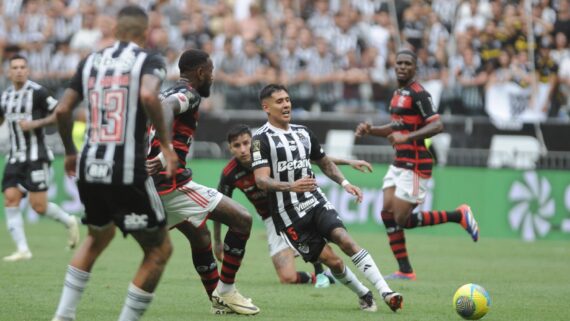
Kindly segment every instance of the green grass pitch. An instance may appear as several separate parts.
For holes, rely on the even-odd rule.
[[[509,321],[524,321],[569,320],[570,274],[570,245],[564,241],[543,241],[529,244],[516,240],[486,239],[483,232],[480,242],[475,244],[467,237],[442,237],[409,231],[407,235],[410,257],[418,275],[416,282],[391,281],[392,288],[403,293],[405,300],[403,312],[393,313],[380,301],[376,314],[359,311],[356,296],[343,286],[336,285],[326,289],[316,289],[308,285],[280,285],[278,281],[267,253],[264,231],[257,225],[248,244],[246,256],[238,277],[238,289],[246,296],[251,297],[262,311],[251,320],[299,320],[324,321],[369,320],[432,321],[461,320],[452,308],[452,297],[457,287],[470,282],[479,284],[486,288],[492,299],[491,311],[482,320]],[[0,321],[51,320],[60,295],[65,269],[73,253],[64,250],[66,235],[61,226],[43,219],[39,224],[26,224],[26,232],[34,256],[31,261],[12,263],[0,262]],[[155,299],[143,320],[233,320],[245,317],[237,316],[216,316],[209,313],[210,306],[191,261],[189,246],[180,233],[175,231],[171,233],[174,244],[174,253],[158,288]],[[78,309],[77,319],[90,321],[105,320],[116,320],[123,302],[128,284],[142,256],[132,237],[126,240],[118,233],[110,246],[97,263]],[[356,240],[368,250],[384,273],[394,272],[396,264],[389,250],[385,233],[380,228],[377,233],[364,232],[352,233]],[[0,235],[0,255],[8,255],[15,249],[7,233],[3,231]],[[297,259],[297,269],[312,270],[310,266]],[[366,286],[372,286],[357,273]],[[351,270],[357,270],[350,262]],[[87,231],[82,226],[82,235]]]

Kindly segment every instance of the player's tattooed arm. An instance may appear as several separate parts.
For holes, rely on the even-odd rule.
[[[348,193],[357,197],[357,202],[361,202],[363,195],[361,191],[357,186],[353,185],[347,180],[339,169],[333,161],[326,156],[316,161],[317,164],[325,175],[343,187]]]
[[[373,172],[373,169],[371,164],[364,160],[358,160],[346,159],[336,158],[331,156],[327,156],[331,161],[337,165],[349,165],[353,168],[361,172]]]
[[[317,165],[318,165],[324,174],[332,180],[339,184],[345,179],[344,175],[342,173],[333,161],[328,156],[324,156],[324,157],[320,159],[315,161]]]
[[[307,192],[314,191],[317,187],[316,183],[316,179],[311,177],[304,177],[291,183],[292,182],[282,182],[274,179],[270,177],[270,167],[261,167],[254,170],[256,185],[261,189],[265,191],[280,192]]]

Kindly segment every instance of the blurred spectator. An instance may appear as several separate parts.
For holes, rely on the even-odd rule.
[[[326,39],[319,36],[316,40],[316,50],[313,55],[309,60],[308,68],[309,80],[312,85],[321,111],[330,112],[334,111],[337,103],[340,97],[338,90],[338,83],[339,77],[337,65],[335,63],[334,56],[331,52],[329,45]]]
[[[563,32],[558,32],[555,36],[555,43],[554,47],[550,52],[550,56],[559,66],[565,58],[570,57],[570,49],[568,45],[568,40]]]
[[[461,99],[463,110],[467,115],[479,116],[480,115],[485,115],[482,89],[487,80],[487,73],[481,64],[479,59],[475,55],[472,49],[468,48],[462,54],[463,58],[463,62],[461,66],[455,70],[459,85],[461,86]]]
[[[557,14],[553,32],[555,34],[559,32],[564,33],[567,39],[570,39],[570,4],[569,0],[559,0],[559,5],[558,14]]]
[[[75,33],[71,39],[70,46],[74,50],[76,50],[85,54],[93,51],[102,35],[100,30],[96,27],[96,14],[97,16],[96,8],[92,6],[88,6],[85,10],[82,15],[81,28]]]
[[[101,33],[101,35],[97,42],[96,47],[98,49],[102,49],[113,45],[115,40],[114,35],[115,19],[113,16],[105,15],[99,15],[97,18],[97,25]]]
[[[301,109],[309,112],[313,103],[312,94],[312,89],[310,85],[307,81],[308,77],[307,70],[307,62],[303,60],[296,53],[297,44],[295,38],[289,38],[284,41],[284,48],[281,50],[279,58],[280,64],[279,82],[287,87],[291,96],[294,97],[294,104],[293,108],[297,109]]]

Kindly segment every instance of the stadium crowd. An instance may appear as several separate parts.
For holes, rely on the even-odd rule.
[[[207,51],[214,59],[216,81],[213,97],[203,104],[203,111],[219,112],[224,109],[258,109],[257,94],[266,83],[275,82],[286,84],[299,111],[386,114],[388,101],[397,84],[393,70],[396,49],[401,45],[414,49],[418,56],[418,77],[432,93],[443,113],[486,116],[485,93],[489,85],[511,81],[524,88],[534,88],[541,84],[545,85],[547,98],[539,109],[550,117],[567,117],[570,110],[570,0],[532,0],[532,9],[525,10],[525,1],[501,0],[424,0],[398,1],[376,0],[156,0],[137,1],[119,0],[4,0],[1,7],[0,32],[0,50],[3,71],[0,80],[0,91],[8,85],[5,76],[7,58],[14,54],[23,52],[29,60],[32,79],[55,91],[58,98],[64,83],[70,78],[81,58],[94,49],[102,48],[112,43],[114,15],[125,3],[134,2],[149,9],[150,21],[149,47],[161,51],[166,56],[169,80],[174,81],[178,76],[177,59],[185,48],[198,48]]]

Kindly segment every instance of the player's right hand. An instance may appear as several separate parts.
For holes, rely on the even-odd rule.
[[[71,177],[75,177],[76,175],[77,154],[71,154],[69,155],[65,155],[64,164],[64,168],[67,175]]]
[[[149,176],[153,176],[153,175],[157,174],[164,168],[160,157],[158,156],[156,157],[146,161],[146,169]]]
[[[290,191],[293,192],[311,192],[317,189],[317,183],[316,179],[308,176],[306,176],[292,183],[291,186]]]
[[[178,166],[178,159],[177,155],[174,151],[172,145],[166,147],[162,145],[161,144],[160,150],[161,148],[161,152],[164,157],[166,165],[165,168],[167,178],[168,177],[172,177],[176,175],[176,171]]]
[[[355,136],[359,138],[369,134],[370,131],[372,127],[372,124],[368,122],[361,122],[357,127],[355,131]]]

